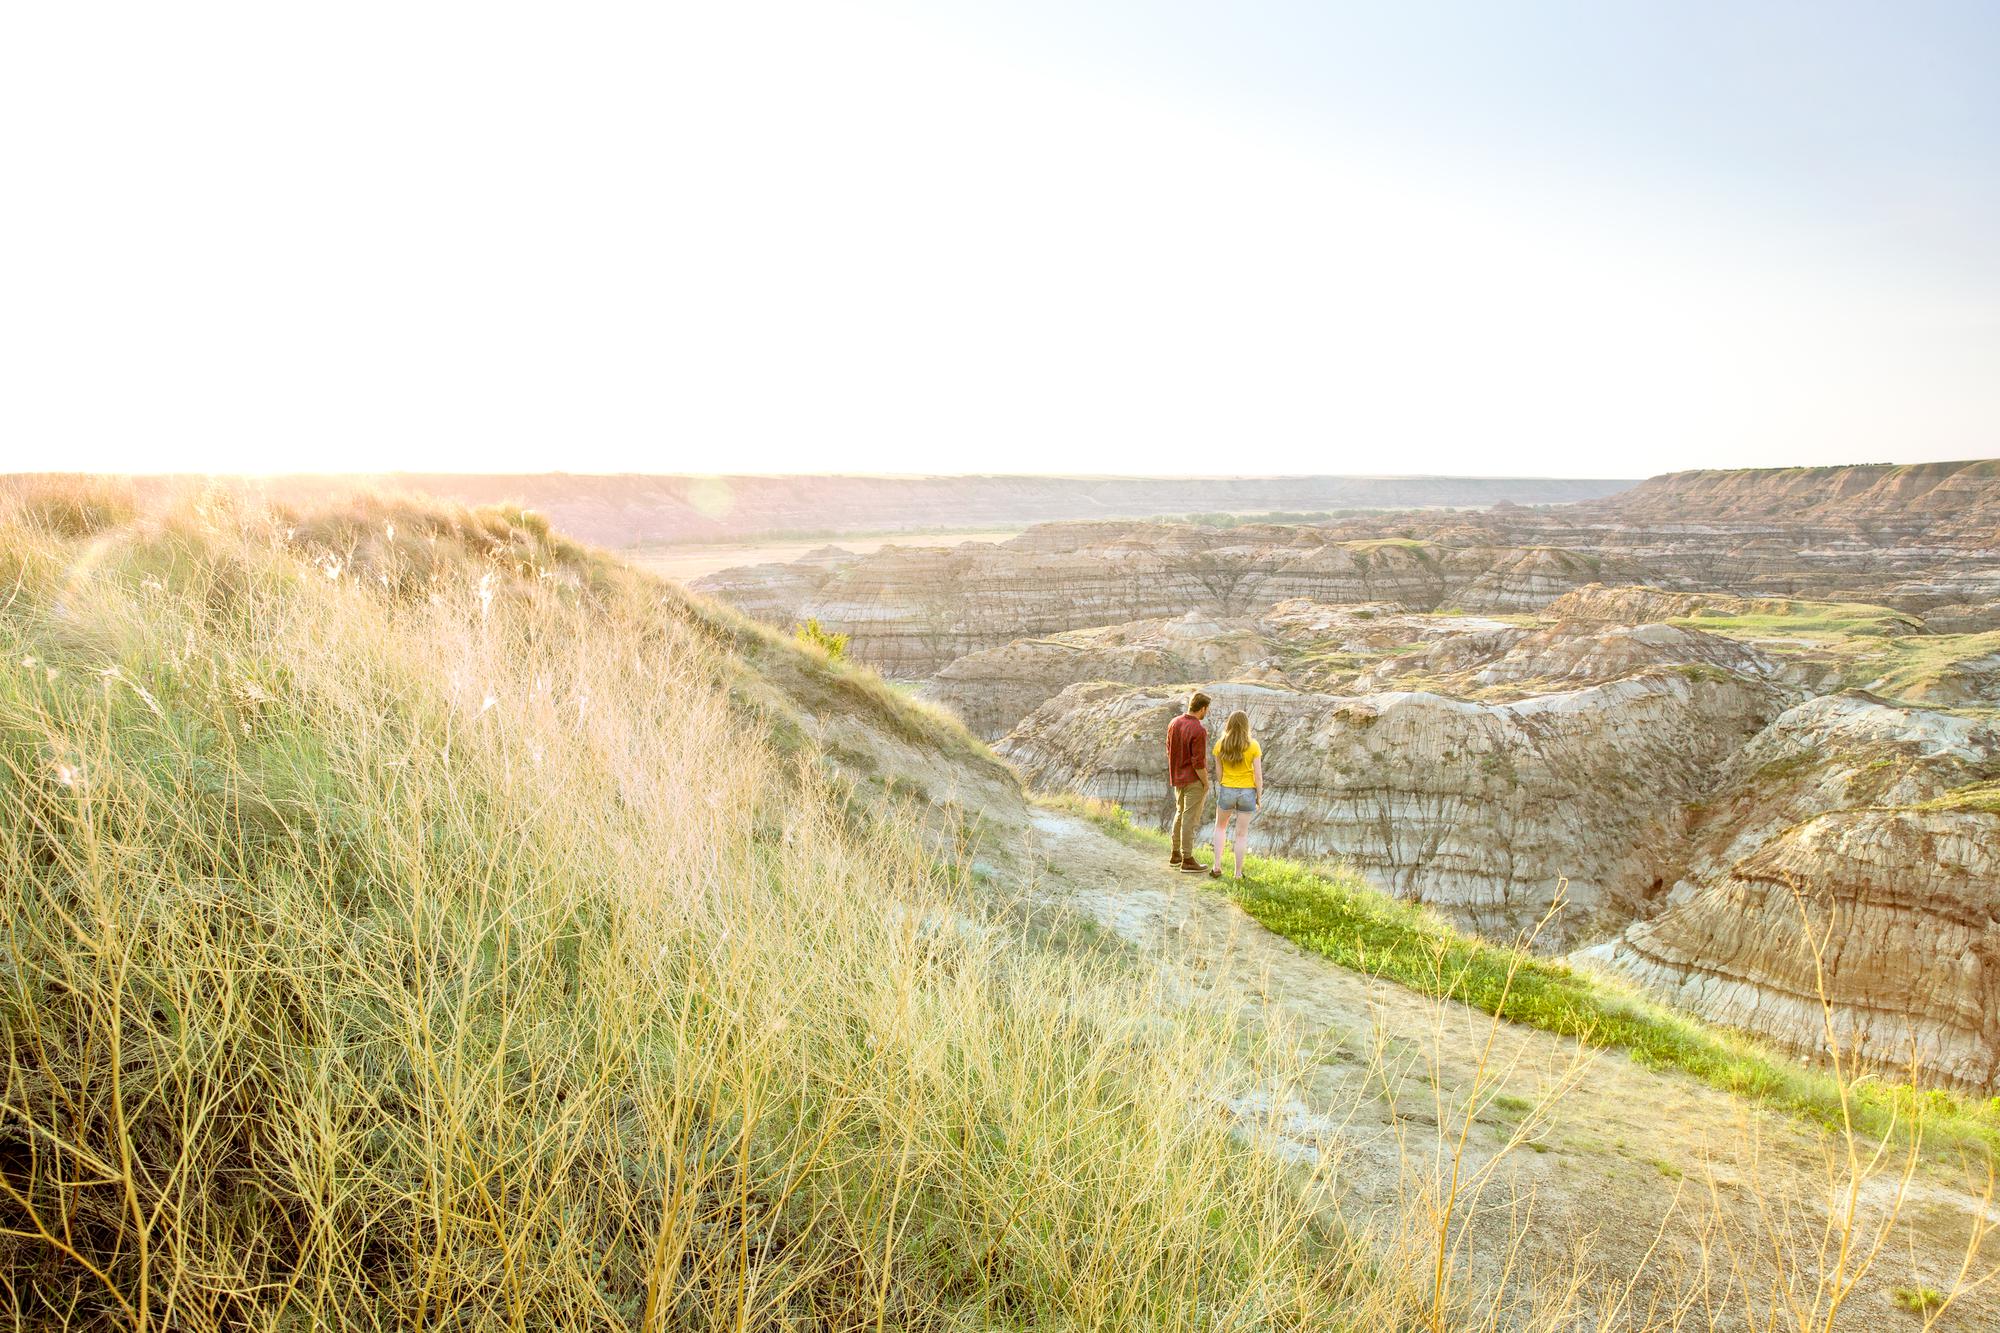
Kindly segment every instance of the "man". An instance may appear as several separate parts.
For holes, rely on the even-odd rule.
[[[1204,805],[1209,787],[1207,768],[1207,734],[1202,722],[1211,702],[1207,695],[1197,691],[1190,699],[1186,712],[1172,720],[1167,730],[1167,752],[1170,783],[1173,789],[1175,812],[1172,825],[1170,866],[1188,872],[1205,873],[1194,857],[1194,845],[1202,826]]]

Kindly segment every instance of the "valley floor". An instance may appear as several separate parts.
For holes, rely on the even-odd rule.
[[[1648,1314],[1663,1327],[1678,1306],[1688,1327],[1989,1329],[2000,1325],[2000,1293],[1986,1287],[1962,1296],[1932,1322],[1907,1308],[1921,1289],[1951,1290],[1966,1259],[1967,1236],[2000,1222],[1983,1169],[1923,1163],[1905,1183],[1902,1154],[1852,1170],[1844,1145],[1811,1127],[1678,1074],[1645,1069],[1629,1060],[1337,967],[1263,928],[1221,894],[1066,812],[1036,811],[1026,874],[1034,902],[1079,913],[1130,946],[1167,996],[1219,1007],[1245,1023],[1282,1029],[1312,1053],[1296,1091],[1217,1104],[1289,1159],[1329,1167],[1331,1197],[1346,1226],[1369,1234],[1386,1255],[1435,1254],[1438,1217],[1451,1216],[1446,1242],[1477,1283],[1514,1293],[1497,1327],[1525,1320],[1529,1302],[1557,1300],[1570,1282],[1582,1326],[1596,1326],[1606,1306],[1624,1300],[1610,1328]],[[2000,1263],[2000,1240],[1987,1236],[1970,1271]],[[1827,1219],[1852,1213],[1846,1254]],[[1455,1153],[1459,1164],[1455,1206],[1443,1206]],[[1873,1267],[1855,1274],[1880,1239]]]
[[[998,543],[1018,536],[1023,529],[1015,527],[930,533],[908,532],[866,535],[777,538],[739,542],[689,542],[646,545],[621,553],[626,562],[666,578],[687,582],[734,567],[793,561],[828,546],[836,546],[856,556],[865,556],[890,546],[954,546],[962,542]]]

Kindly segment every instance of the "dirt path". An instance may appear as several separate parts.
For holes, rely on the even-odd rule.
[[[1584,1053],[1575,1043],[1339,968],[1260,926],[1202,878],[1182,874],[1067,814],[1034,812],[1033,897],[1078,911],[1124,939],[1176,994],[1183,988],[1255,1025],[1280,1025],[1315,1044],[1315,1056],[1299,1091],[1275,1109],[1267,1099],[1229,1108],[1245,1119],[1276,1124],[1272,1147],[1298,1161],[1330,1160],[1342,1218],[1386,1244],[1423,1213],[1457,1146],[1461,1109],[1476,1093],[1485,1101],[1460,1157],[1462,1179],[1491,1165],[1491,1184],[1454,1214],[1465,1238],[1467,1269],[1479,1282],[1521,1287],[1528,1269],[1572,1270],[1579,1255],[1595,1270],[1590,1306],[1630,1280],[1637,1309],[1700,1288],[1715,1305],[1687,1311],[1688,1327],[1745,1327],[1743,1287],[1764,1308],[1789,1272],[1797,1303],[1812,1303],[1814,1278],[1833,1267],[1818,1254],[1830,1205],[1845,1206],[1845,1168],[1828,1173],[1832,1143],[1805,1125],[1678,1074],[1644,1070],[1620,1054]],[[1842,1307],[1833,1329],[1924,1328],[1924,1319],[1897,1306],[1895,1288],[1952,1288],[1981,1199],[1939,1166],[1913,1179],[1882,1255]],[[1959,1300],[1931,1327],[1967,1331],[2000,1329],[2000,1292],[1987,1287]],[[1871,1242],[1898,1190],[1896,1164],[1857,1190],[1864,1239]],[[1827,1327],[1799,1312],[1767,1325],[1788,1330]],[[1981,1259],[2000,1264],[2000,1240],[1988,1239]]]

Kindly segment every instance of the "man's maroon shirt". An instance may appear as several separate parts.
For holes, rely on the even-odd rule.
[[[1192,715],[1184,713],[1170,723],[1167,734],[1167,749],[1171,784],[1177,787],[1200,781],[1206,769],[1206,731],[1201,721]]]

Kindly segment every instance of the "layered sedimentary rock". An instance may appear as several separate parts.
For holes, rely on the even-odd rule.
[[[1287,597],[1339,602],[1395,601],[1413,609],[1501,613],[1531,612],[1590,585],[1648,584],[1659,595],[1697,594],[1683,609],[1618,613],[1579,602],[1572,612],[1637,622],[1712,612],[1715,595],[1875,602],[1913,612],[2000,604],[2000,462],[1919,466],[1672,474],[1607,498],[1569,505],[1351,515],[1315,524],[1260,524],[1231,528],[1134,522],[1052,523],[983,553],[884,552],[831,571],[817,588],[805,575],[727,571],[704,587],[767,618],[815,616],[854,636],[857,654],[900,674],[927,674],[954,657],[1032,635],[1195,611],[1214,617],[1246,616]]]
[[[1810,613],[1824,616],[1848,615],[1864,618],[1866,623],[1853,626],[1855,632],[1890,633],[1924,633],[1933,630],[1926,616],[1860,600],[1832,603],[1785,597],[1748,597],[1730,593],[1677,591],[1648,586],[1592,585],[1582,587],[1548,604],[1541,613],[1544,618],[1632,623],[1680,620],[1725,620],[1758,617],[1803,618]]]
[[[1627,586],[1592,583],[1555,599],[1544,610],[1555,619],[1637,623],[1683,619],[1703,614],[1742,615],[1754,604],[1748,599],[1729,593],[1675,591],[1646,586]]]
[[[1992,775],[2000,760],[2000,722],[1984,717],[1889,703],[1859,690],[1807,700],[1787,709],[1731,757],[1693,817],[1693,838],[1686,874],[1673,885],[1663,904],[1671,910],[1688,902],[1779,833],[1820,814],[1847,809],[1910,806],[1928,802]]]
[[[1134,620],[1175,618],[1191,611],[1213,619],[1251,616],[1279,601],[1301,598],[1330,603],[1394,602],[1413,609],[1503,613],[1532,609],[1593,581],[1628,572],[1602,558],[1542,548],[1480,547],[1450,548],[1417,541],[1331,541],[1316,527],[1261,527],[1221,531],[1170,524],[1067,524],[1042,527],[1001,545],[966,543],[953,547],[890,547],[843,564],[763,566],[723,571],[693,585],[760,618],[779,624],[812,618],[851,636],[854,655],[894,675],[926,676],[959,657],[1021,639]]]
[[[1861,809],[1822,814],[1784,830],[1718,875],[1696,897],[1657,920],[1635,923],[1612,951],[1612,966],[1662,997],[1702,1017],[1763,1035],[1807,1055],[1841,1052],[1892,1073],[1913,1067],[1983,1091],[2000,1084],[2000,815],[1915,809]]]
[[[1254,602],[1271,602],[1295,597],[1330,603],[1393,601],[1413,609],[1449,608],[1470,612],[1502,613],[1537,609],[1572,589],[1628,572],[1615,562],[1608,572],[1603,558],[1550,548],[1476,545],[1460,547],[1415,540],[1380,541],[1334,541],[1279,558],[1251,558],[1236,595]]]
[[[1507,939],[1533,924],[1566,878],[1571,905],[1538,943],[1568,949],[1601,938],[1585,955],[1709,1019],[1761,1034],[1810,1056],[1822,1051],[1826,1023],[1812,980],[1822,975],[1841,1050],[1979,1088],[1996,1086],[1994,992],[2000,978],[2000,812],[1952,798],[2000,776],[2000,716],[1885,700],[1860,691],[1810,698],[1817,669],[1733,639],[1679,626],[1570,621],[1540,627],[1297,602],[1255,621],[1256,641],[1273,652],[1228,680],[1199,678],[1163,689],[1093,680],[1073,683],[1022,720],[997,746],[1035,786],[1096,796],[1163,822],[1160,738],[1191,682],[1215,696],[1217,717],[1246,708],[1266,749],[1267,800],[1258,821],[1258,838],[1280,852],[1345,858],[1380,888],[1432,905],[1466,927]],[[1345,672],[1350,694],[1300,688],[1307,671]],[[1803,920],[1822,944],[1819,974],[1811,971]]]
[[[1629,526],[1648,523],[1756,525],[1898,535],[1918,532],[1934,538],[1961,538],[1988,547],[2000,536],[2000,460],[1776,469],[1711,470],[1674,473],[1654,478],[1587,507],[1594,512],[1615,515]]]
[[[1786,711],[1727,765],[1714,792],[1696,812],[1687,870],[1662,901],[1662,909],[1589,955],[1703,1017],[1754,1031],[1811,1055],[1824,1048],[1826,1015],[1817,992],[1807,932],[1821,945],[1821,971],[1840,1043],[1873,1059],[1905,1064],[1913,1055],[1925,1069],[1982,1087],[1993,1082],[1993,987],[2000,984],[2000,818],[1985,813],[1935,809],[1955,792],[2000,774],[2000,724],[1991,717],[1890,704],[1859,691],[1807,701]]]
[[[1935,632],[1950,634],[1977,633],[2000,628],[2000,600],[1983,604],[1967,603],[1954,603],[1932,607],[1924,613],[1925,624]]]
[[[1215,717],[1245,708],[1266,751],[1267,802],[1259,818],[1260,836],[1283,852],[1346,858],[1383,889],[1429,903],[1474,929],[1505,938],[1530,926],[1547,910],[1565,879],[1571,905],[1541,942],[1545,945],[1583,938],[1624,921],[1678,878],[1686,845],[1686,808],[1711,786],[1719,769],[1778,709],[1770,688],[1737,677],[1654,670],[1608,683],[1494,705],[1417,692],[1348,696],[1312,694],[1255,685],[1214,685]],[[1163,811],[1161,736],[1178,703],[1178,693],[1099,683],[1073,685],[1023,721],[997,747],[1037,787],[1072,791],[1118,802],[1142,814]]]
[[[721,600],[754,619],[785,627],[801,618],[800,610],[830,578],[830,570],[819,564],[796,561],[734,567],[703,578],[693,585],[697,590]]]
[[[1762,682],[1799,685],[1802,673],[1791,664],[1747,644],[1703,631],[1663,624],[1608,626],[1601,623],[1564,621],[1545,628],[1531,629],[1509,626],[1479,634],[1443,638],[1420,653],[1399,656],[1378,664],[1356,683],[1366,689],[1394,688],[1397,680],[1421,674],[1460,693],[1553,688],[1566,683],[1606,682],[1652,666],[1723,672]]]
[[[858,655],[928,684],[1040,784],[1120,801],[1142,818],[1163,816],[1161,733],[1191,687],[1251,712],[1267,749],[1270,792],[1256,836],[1284,851],[1346,857],[1379,887],[1430,903],[1467,926],[1506,938],[1535,921],[1567,877],[1572,905],[1541,944],[1574,948],[1696,1011],[1812,1054],[1824,1045],[1821,980],[1841,1046],[1977,1087],[1995,1089],[1994,887],[2000,868],[2000,584],[2000,464],[1671,475],[1602,501],[1530,510],[1355,514],[1313,524],[1059,523],[997,548],[820,561],[812,569],[724,575],[715,588],[769,620],[819,618],[854,634]],[[1817,971],[1805,968],[1807,931],[1822,944]]]
[[[1120,539],[1078,549],[1054,551],[966,543],[954,548],[889,547],[830,573],[781,619],[814,618],[851,636],[852,654],[894,675],[929,675],[957,657],[1022,638],[1133,620],[1175,618],[1191,610],[1220,615],[1227,611],[1205,571],[1146,544]]]
[[[922,693],[952,709],[980,735],[995,739],[1068,685],[1093,681],[1209,688],[1231,682],[1264,684],[1310,693],[1356,693],[1417,689],[1494,700],[1611,681],[1653,666],[1726,672],[1787,686],[1812,673],[1737,641],[1697,630],[1661,625],[1627,627],[1580,620],[1536,629],[1486,617],[1411,613],[1387,602],[1345,607],[1293,598],[1252,619],[1213,620],[1194,612],[1174,620],[1148,620],[1024,639],[957,658],[924,683]]]
[[[1216,621],[1193,612],[1177,619],[1142,621],[1022,640],[957,658],[926,683],[920,692],[952,709],[975,733],[989,740],[1000,736],[1070,683],[1085,680],[1151,685],[1232,677],[1270,656],[1270,642],[1252,621]]]

